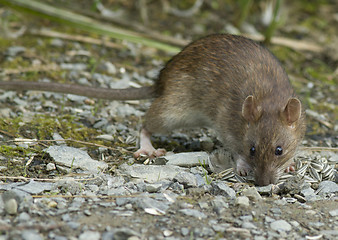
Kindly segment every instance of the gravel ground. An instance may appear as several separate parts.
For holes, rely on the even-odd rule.
[[[205,168],[212,156],[205,152],[193,152],[173,154],[167,159],[137,161],[130,157],[137,134],[137,124],[127,123],[125,119],[143,115],[143,104],[147,107],[148,101],[136,106],[134,103],[106,102],[97,115],[91,115],[93,127],[105,133],[95,136],[109,143],[115,139],[129,143],[124,148],[112,150],[108,147],[97,147],[95,151],[87,147],[73,147],[63,138],[56,128],[52,138],[56,142],[42,148],[49,155],[46,160],[41,154],[11,157],[2,157],[2,173],[10,169],[8,161],[27,166],[28,175],[41,170],[40,177],[30,178],[11,176],[3,177],[0,186],[1,191],[0,204],[0,239],[104,239],[282,239],[336,239],[338,235],[338,209],[337,200],[338,186],[334,178],[336,170],[331,173],[331,180],[316,181],[310,173],[309,168],[304,175],[295,174],[286,178],[284,183],[259,188],[239,181],[231,174],[221,175],[211,174]],[[85,104],[88,99],[70,95],[30,92],[19,94],[12,92],[4,92],[0,95],[1,105],[11,104],[11,108],[1,110],[11,116],[22,115],[24,124],[30,124],[34,115],[47,105],[52,116],[58,112],[61,100],[63,105],[76,105],[63,108],[79,117],[75,122],[81,122],[89,118],[91,105]],[[176,142],[175,146],[184,141],[189,142],[185,148],[215,148],[217,144],[207,131],[197,133],[193,131],[190,135],[180,132],[175,133],[171,138],[155,138],[155,141]],[[314,160],[323,159],[335,167],[338,155],[327,150],[317,153],[300,153],[298,159]],[[6,142],[7,146],[20,147],[31,150],[38,142],[34,139],[18,139],[13,143]],[[110,122],[111,116],[124,120],[112,126]],[[124,149],[125,154],[119,155],[115,151]],[[114,164],[117,156],[120,163]]]

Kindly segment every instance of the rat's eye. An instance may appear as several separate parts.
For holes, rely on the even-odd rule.
[[[283,150],[281,146],[277,146],[275,150],[275,155],[282,155],[283,154]]]
[[[254,156],[255,155],[255,151],[256,151],[254,146],[253,145],[250,149],[250,156]]]

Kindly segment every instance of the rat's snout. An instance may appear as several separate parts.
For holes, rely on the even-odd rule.
[[[278,179],[275,173],[268,171],[256,171],[255,176],[255,184],[259,186],[265,186],[270,184],[274,184],[276,183]]]

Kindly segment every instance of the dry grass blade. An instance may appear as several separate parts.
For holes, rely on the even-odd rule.
[[[296,40],[282,37],[272,37],[271,42],[273,44],[279,45],[291,48],[291,49],[300,50],[305,50],[315,52],[322,52],[324,48],[316,44],[303,41]],[[245,34],[245,36],[256,41],[262,41],[264,40],[264,36],[263,35],[259,35]]]
[[[58,32],[46,29],[36,29],[29,31],[30,34],[48,37],[52,37],[61,39],[74,41],[88,43],[98,45],[102,45],[106,47],[120,49],[124,47],[123,45],[103,40],[85,36],[78,35],[74,35],[63,33]]]

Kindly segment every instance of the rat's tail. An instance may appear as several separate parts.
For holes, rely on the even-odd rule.
[[[111,100],[133,100],[148,99],[156,97],[156,90],[155,86],[144,87],[138,88],[114,89],[104,88],[98,88],[79,85],[73,84],[66,84],[43,82],[14,81],[0,81],[0,89],[16,91],[32,90],[54,92],[84,96],[92,98],[106,99]]]

